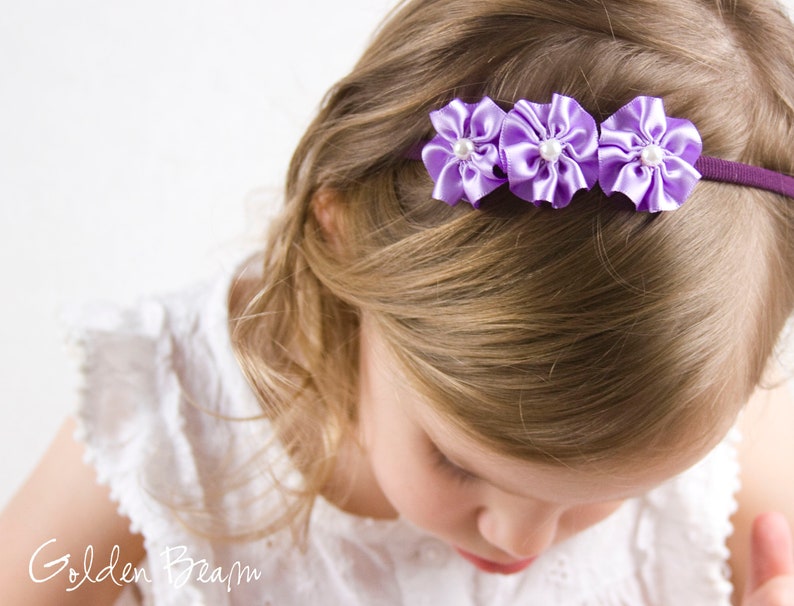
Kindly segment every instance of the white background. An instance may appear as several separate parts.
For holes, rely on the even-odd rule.
[[[28,474],[74,402],[70,358],[66,355],[56,314],[61,306],[90,300],[131,301],[141,294],[167,291],[213,275],[222,264],[260,235],[265,216],[277,203],[289,156],[328,87],[348,72],[394,0],[288,0],[135,0],[27,0],[3,3],[0,30],[0,293],[0,509]]]
[[[227,0],[71,0],[29,0],[3,3],[0,34],[0,318],[0,508],[31,469],[74,402],[73,384],[55,312],[65,304],[101,299],[124,302],[143,294],[176,289],[211,274],[260,234],[266,216],[276,203],[289,156],[326,89],[353,66],[369,35],[394,0]]]

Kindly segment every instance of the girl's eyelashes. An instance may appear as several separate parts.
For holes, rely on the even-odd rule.
[[[432,452],[435,465],[448,475],[461,482],[468,482],[476,480],[477,476],[453,463],[447,457],[435,444],[431,442]]]

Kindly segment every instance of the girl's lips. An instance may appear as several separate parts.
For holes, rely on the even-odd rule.
[[[486,572],[501,574],[513,574],[521,571],[528,567],[536,558],[532,557],[506,564],[502,564],[481,558],[475,555],[456,547],[456,551],[465,559],[472,563],[478,568]]]

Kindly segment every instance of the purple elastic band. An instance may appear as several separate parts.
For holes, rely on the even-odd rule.
[[[794,177],[759,167],[702,155],[695,163],[695,168],[702,174],[702,179],[706,180],[752,187],[780,194],[794,198]]]

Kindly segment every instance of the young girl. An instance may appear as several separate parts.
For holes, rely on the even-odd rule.
[[[286,202],[263,251],[211,285],[121,310],[101,308],[72,319],[84,377],[75,422],[68,421],[37,471],[3,515],[0,571],[6,604],[315,604],[626,604],[794,604],[794,559],[786,518],[794,519],[792,408],[776,345],[794,305],[794,28],[772,1],[412,0],[391,15],[353,72],[332,90],[296,151],[287,180]]]

